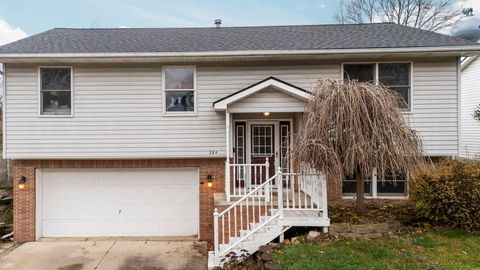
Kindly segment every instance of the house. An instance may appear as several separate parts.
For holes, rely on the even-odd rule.
[[[467,58],[462,64],[461,69],[461,141],[461,148],[460,153],[462,157],[471,158],[480,158],[480,119],[476,120],[474,117],[474,111],[480,107],[480,86],[479,82],[480,78],[480,61],[477,56]]]
[[[356,192],[355,182],[347,178],[343,184],[327,184],[323,175],[292,171],[286,151],[291,143],[291,133],[302,128],[302,116],[312,83],[321,78],[340,80],[347,76],[352,79],[381,83],[399,92],[408,105],[404,109],[406,115],[411,115],[411,124],[423,138],[426,156],[458,156],[460,151],[459,137],[460,57],[480,54],[480,46],[467,40],[389,23],[381,24],[139,29],[53,29],[1,47],[0,59],[6,66],[4,113],[4,157],[13,160],[14,197],[14,229],[16,242],[33,241],[43,237],[141,236],[193,236],[213,243],[210,264],[215,266],[224,254],[242,249],[254,252],[260,244],[268,243],[292,226],[314,226],[328,228],[327,200],[335,203]],[[387,179],[383,183],[373,174],[366,191],[371,198],[405,198],[408,193],[407,178],[395,185]]]

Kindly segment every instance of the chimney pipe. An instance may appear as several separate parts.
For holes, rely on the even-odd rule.
[[[222,24],[222,20],[220,19],[215,19],[214,24],[215,22],[216,28],[220,28],[221,24]]]

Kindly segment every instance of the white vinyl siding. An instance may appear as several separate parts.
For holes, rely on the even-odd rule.
[[[152,158],[225,157],[225,113],[214,111],[213,102],[271,76],[308,90],[314,81],[320,78],[341,79],[341,61],[316,65],[224,66],[212,66],[196,65],[197,86],[196,91],[197,115],[171,117],[163,114],[162,69],[161,65],[148,67],[100,66],[96,67],[74,66],[74,118],[38,118],[38,85],[37,66],[15,66],[7,63],[5,116],[6,120],[6,157],[15,159],[38,158]],[[456,155],[458,146],[457,133],[457,98],[456,57],[444,60],[428,61],[413,61],[412,110],[415,115],[415,126],[421,133],[429,155]],[[252,96],[253,100],[269,94],[269,89],[265,93]],[[280,92],[280,99],[291,98]]]
[[[480,121],[474,119],[473,114],[475,109],[480,103],[480,60],[478,57],[463,70],[461,76],[461,144],[461,155],[465,157],[478,158],[480,157]]]
[[[417,61],[413,63],[412,108],[413,119],[414,121],[413,127],[420,132],[427,154],[433,156],[457,156],[459,147],[458,142],[458,95],[457,58],[452,57],[447,59],[441,59],[434,61]]]
[[[304,111],[305,107],[305,102],[297,98],[290,95],[286,94],[279,90],[273,89],[265,89],[251,96],[245,98],[228,106],[228,111],[232,113],[239,112],[300,112]]]

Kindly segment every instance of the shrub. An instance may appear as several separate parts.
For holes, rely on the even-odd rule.
[[[451,227],[462,228],[471,231],[480,231],[480,162],[471,160],[460,160],[444,159],[434,167],[418,174],[414,178],[412,182],[411,194],[415,205],[415,210],[417,217],[427,220],[433,224]]]

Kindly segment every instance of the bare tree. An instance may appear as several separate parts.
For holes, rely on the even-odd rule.
[[[475,108],[473,116],[474,118],[475,119],[479,121],[480,121],[480,104]]]
[[[355,176],[357,183],[357,213],[364,214],[364,182],[372,173],[375,167],[380,180],[384,178],[386,173],[394,173],[394,178],[406,172],[412,173],[426,164],[420,139],[416,132],[410,128],[404,115],[399,108],[400,96],[385,87],[368,83],[361,83],[354,81],[341,82],[330,80],[319,80],[314,87],[314,96],[307,104],[304,116],[302,128],[295,136],[294,142],[290,150],[293,161],[304,170],[314,169],[322,172],[326,175],[329,182],[342,180],[345,175]]]
[[[438,31],[449,27],[462,17],[462,10],[455,7],[453,0],[341,0],[340,4],[335,16],[335,20],[339,23],[363,23],[386,22],[393,22],[399,24],[432,31]]]

